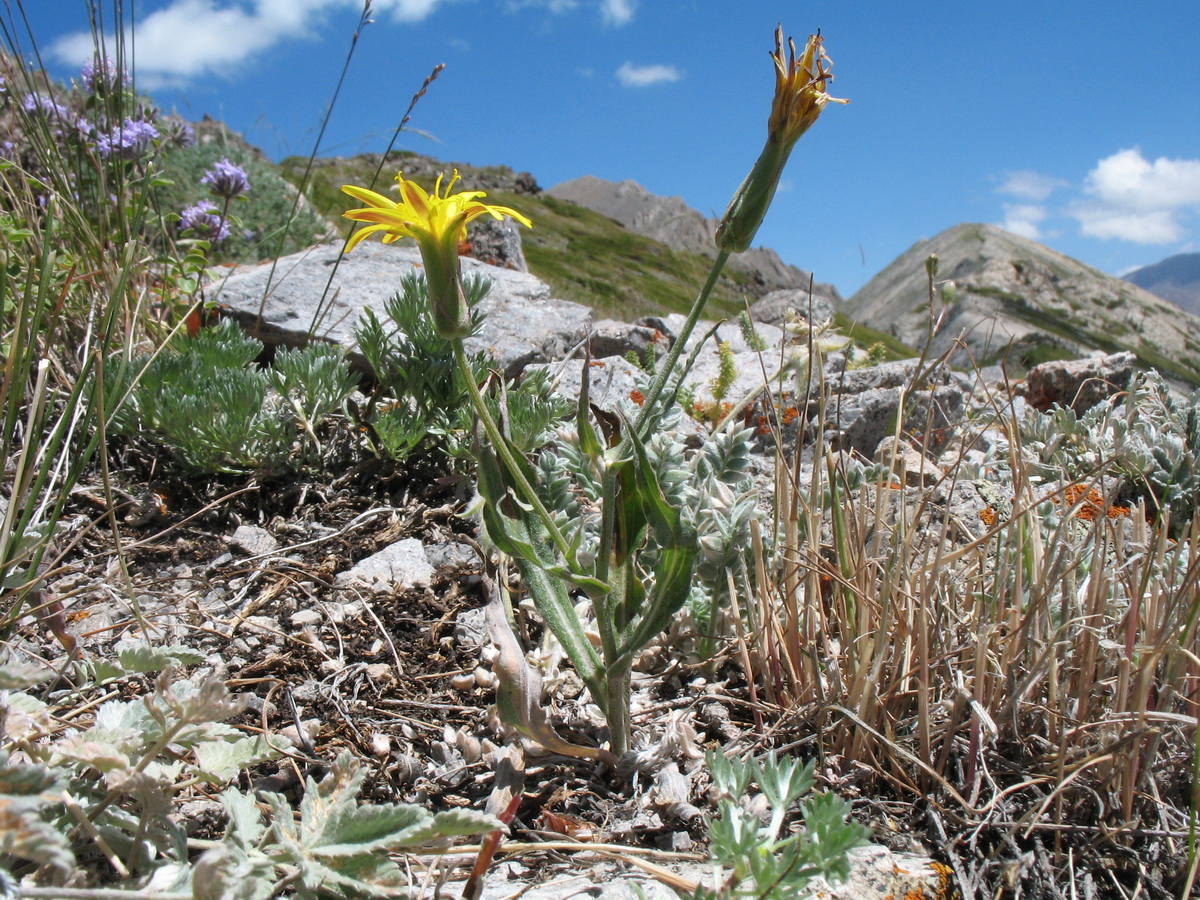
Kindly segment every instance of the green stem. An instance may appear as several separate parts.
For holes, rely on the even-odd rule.
[[[649,418],[657,407],[658,401],[688,340],[698,323],[722,271],[730,255],[728,251],[721,250],[716,257],[709,274],[691,309],[683,327],[672,346],[665,360],[660,365],[643,402],[641,409],[634,426],[636,432],[644,437],[643,430]]]
[[[630,669],[624,668],[618,671],[609,670],[605,677],[606,699],[605,717],[609,728],[609,744],[611,752],[619,759],[629,750],[629,739],[631,722],[630,713]]]
[[[531,507],[542,521],[553,542],[569,565],[572,559],[571,545],[558,527],[531,485],[513,453],[511,446],[488,409],[482,394],[477,385],[465,351],[463,340],[459,337],[451,339],[457,365],[470,394],[472,403],[488,437],[502,463],[522,495],[520,499]]]

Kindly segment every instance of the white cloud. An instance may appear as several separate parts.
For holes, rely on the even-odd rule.
[[[633,19],[637,4],[637,0],[601,0],[601,13],[606,24],[617,26],[625,25]]]
[[[604,23],[613,26],[622,26],[628,24],[634,17],[639,0],[590,0],[588,7],[598,7]],[[580,7],[580,0],[504,0],[504,5],[510,12],[529,7],[542,7],[555,14],[561,14],[573,11]]]
[[[1138,148],[1122,150],[1099,161],[1085,179],[1084,192],[1090,199],[1075,205],[1070,213],[1079,221],[1083,233],[1093,237],[1124,240],[1144,244],[1172,243],[1184,237],[1183,217],[1200,212],[1200,160],[1158,158],[1151,162],[1144,157]]]
[[[1131,212],[1093,204],[1083,204],[1074,208],[1071,213],[1079,222],[1083,235],[1105,239],[1118,239],[1140,244],[1165,244],[1175,242],[1183,236],[1182,226],[1171,210],[1162,210],[1143,212]]]
[[[1042,238],[1040,224],[1047,216],[1047,211],[1043,206],[1032,204],[1004,204],[1005,219],[1001,226],[1011,232],[1027,238],[1037,240]]]
[[[176,0],[145,17],[136,24],[136,68],[144,88],[183,82],[210,74],[222,74],[284,40],[315,36],[327,13],[336,9],[361,9],[361,0],[253,0],[248,4],[235,4],[225,0]],[[428,17],[444,0],[374,0],[375,12],[388,14],[394,21],[417,21]],[[61,62],[76,66],[94,55],[92,33],[82,32],[62,37],[49,48],[51,57]]]
[[[617,79],[625,87],[643,87],[662,82],[671,82],[681,80],[682,72],[673,66],[659,64],[639,66],[627,61],[620,66],[616,72]]]
[[[997,188],[997,192],[1011,195],[1023,200],[1035,202],[1043,202],[1056,188],[1065,186],[1066,182],[1031,170],[1021,170],[1007,173],[1004,182]]]

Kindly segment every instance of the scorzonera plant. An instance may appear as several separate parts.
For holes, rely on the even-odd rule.
[[[653,445],[663,431],[682,377],[680,358],[730,254],[747,249],[764,217],[791,149],[832,99],[825,90],[831,77],[819,34],[810,38],[799,60],[792,43],[785,57],[781,30],[776,32],[776,87],[764,150],[734,197],[717,232],[718,253],[677,340],[645,390],[640,408],[610,413],[590,406],[586,380],[578,403],[571,441],[591,509],[572,520],[552,513],[545,498],[556,486],[554,466],[535,466],[488,407],[462,343],[471,330],[471,312],[463,286],[457,249],[469,222],[481,216],[509,217],[530,228],[532,223],[516,210],[483,202],[483,191],[452,192],[458,173],[444,186],[440,176],[432,194],[398,174],[399,199],[393,200],[366,188],[347,186],[342,190],[366,204],[344,215],[367,226],[350,237],[348,250],[375,233],[387,243],[409,236],[416,240],[424,263],[427,298],[439,334],[450,342],[479,422],[475,451],[485,527],[489,539],[515,562],[535,606],[564,649],[609,724],[611,754],[618,757],[630,748],[630,675],[638,653],[668,626],[691,592],[704,551],[696,517],[680,508],[679,483],[690,474],[679,465],[663,465],[665,448]],[[608,753],[567,744],[549,730],[540,706],[540,684],[526,666],[504,616],[492,615],[489,621],[500,648],[500,711],[511,724],[556,751],[609,759]],[[575,607],[579,594],[590,600],[600,647],[594,646]]]

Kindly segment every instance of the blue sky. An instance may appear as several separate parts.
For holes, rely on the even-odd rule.
[[[320,154],[346,155],[385,147],[412,94],[437,62],[447,67],[419,106],[399,146],[448,160],[529,170],[544,188],[584,174],[637,181],[654,193],[679,196],[704,213],[718,216],[762,147],[774,78],[769,54],[777,22],[799,42],[819,26],[834,64],[832,94],[852,102],[830,107],[797,147],[758,241],[848,295],[915,242],[965,220],[1003,225],[1108,272],[1120,273],[1176,253],[1200,250],[1200,14],[1198,0],[973,3],[960,0],[818,3],[715,0],[373,0],[373,23],[364,29]],[[310,152],[362,10],[362,0],[145,0],[124,3],[126,19],[135,22],[136,81],[167,110],[222,119],[275,158]],[[34,36],[53,74],[74,75],[91,45],[85,0],[26,0]]]

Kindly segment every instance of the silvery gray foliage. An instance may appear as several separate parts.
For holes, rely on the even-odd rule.
[[[197,471],[234,472],[293,469],[321,454],[315,431],[322,421],[339,409],[358,382],[339,349],[318,345],[278,353],[275,369],[260,369],[253,363],[263,349],[262,343],[243,334],[235,323],[225,319],[213,327],[200,330],[194,337],[180,336],[158,353],[126,360],[115,357],[109,361],[105,392],[111,403],[110,432],[128,434],[143,433],[166,445],[184,466]]]
[[[696,570],[697,590],[688,605],[700,622],[708,623],[713,596],[727,591],[726,569],[740,569],[741,558],[749,544],[750,522],[760,514],[758,495],[749,470],[754,429],[747,428],[705,435],[698,449],[689,448],[689,433],[682,429],[684,410],[677,404],[666,411],[660,427],[646,444],[645,451],[667,501],[682,512],[697,534],[700,552]],[[568,424],[559,429],[555,441],[543,449],[537,461],[539,494],[557,522],[585,553],[596,553],[599,539],[600,478],[581,451],[575,426]],[[632,403],[626,401],[620,411],[627,421],[637,412]],[[653,554],[647,554],[648,563],[653,564]]]
[[[1184,526],[1196,514],[1200,499],[1200,390],[1185,398],[1175,397],[1157,371],[1136,374],[1127,394],[1114,397],[1078,416],[1068,408],[1056,408],[1044,414],[1030,409],[1020,423],[1024,453],[1043,477],[1079,480],[1105,475],[1120,479],[1134,493],[1144,498],[1153,516],[1169,513],[1173,533]]]

